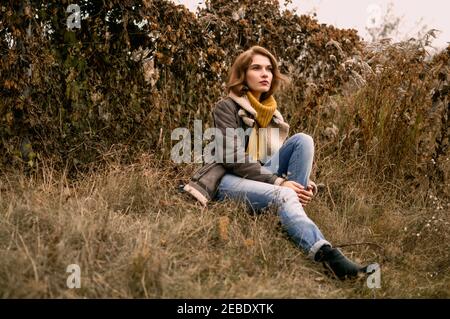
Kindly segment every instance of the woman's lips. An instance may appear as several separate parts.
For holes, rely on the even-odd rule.
[[[260,83],[260,84],[268,86],[269,84],[269,82],[267,81],[262,81],[258,83]]]

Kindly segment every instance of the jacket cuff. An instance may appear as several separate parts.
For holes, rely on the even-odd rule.
[[[275,179],[273,184],[278,186],[282,186],[281,185],[285,180],[285,179],[280,177],[276,177],[276,179]]]
[[[207,206],[208,200],[209,202],[208,194],[194,183],[190,182],[184,186],[184,191],[185,191],[197,199],[203,206]]]

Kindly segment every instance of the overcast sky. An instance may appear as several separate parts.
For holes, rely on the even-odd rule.
[[[438,37],[432,44],[434,47],[444,48],[450,40],[450,0],[292,0],[293,4],[289,8],[296,7],[299,14],[316,12],[318,21],[321,23],[331,24],[337,27],[344,28],[353,28],[358,30],[359,35],[366,40],[371,40],[366,30],[366,26],[377,22],[373,18],[377,17],[377,12],[385,13],[389,3],[393,3],[393,12],[395,16],[402,18],[399,28],[399,35],[398,40],[407,36],[416,36],[422,25],[427,27],[427,29],[435,29],[442,30]],[[181,3],[187,6],[190,10],[194,11],[198,5],[204,2],[201,0],[172,0],[176,3]],[[280,0],[280,4],[285,2]]]

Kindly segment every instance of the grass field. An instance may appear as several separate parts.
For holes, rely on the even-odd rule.
[[[256,216],[244,206],[233,202],[215,202],[205,210],[188,196],[177,191],[177,185],[189,176],[192,166],[175,166],[157,160],[151,154],[144,154],[132,165],[110,163],[105,168],[71,182],[52,168],[43,166],[33,175],[3,173],[0,191],[0,297],[5,298],[17,297],[58,298],[100,297],[125,298],[330,298],[449,298],[450,292],[449,217],[447,204],[428,198],[422,193],[403,195],[396,191],[398,185],[376,185],[366,178],[364,168],[352,163],[325,161],[321,163],[323,190],[306,210],[331,242],[337,245],[354,244],[340,248],[349,256],[362,263],[375,262],[381,264],[381,289],[369,289],[364,278],[354,281],[341,282],[326,275],[321,266],[310,261],[283,232],[274,208]],[[71,264],[79,264],[81,272],[81,289],[68,289],[66,267]]]

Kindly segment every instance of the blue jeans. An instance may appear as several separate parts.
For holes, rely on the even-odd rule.
[[[242,178],[232,174],[227,173],[223,177],[218,187],[218,191],[216,197],[219,201],[228,198],[240,201],[245,201],[253,210],[257,211],[275,204],[283,226],[289,235],[299,247],[300,247],[313,259],[315,254],[323,244],[331,244],[325,240],[321,232],[315,224],[306,214],[301,204],[295,191],[289,188]],[[285,176],[289,180],[295,181],[306,187],[308,182],[312,167],[314,152],[314,144],[312,138],[308,135],[302,133],[298,133],[287,139],[278,152],[271,157],[269,161],[264,164],[268,169],[280,176]]]

